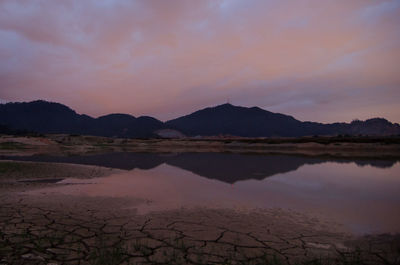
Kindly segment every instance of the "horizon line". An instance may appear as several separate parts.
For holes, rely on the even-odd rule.
[[[363,120],[361,119],[355,118],[350,122],[345,122],[339,121],[328,123],[330,122],[321,122],[306,120],[300,120],[291,115],[285,114],[286,113],[274,112],[270,111],[261,107],[257,106],[248,107],[239,105],[235,105],[228,101],[222,104],[205,107],[194,111],[188,114],[185,114],[175,118],[167,120],[164,120],[153,117],[154,116],[144,115],[136,116],[130,113],[115,112],[102,115],[98,116],[93,116],[83,113],[78,112],[74,109],[67,105],[63,103],[52,101],[42,99],[38,99],[29,101],[11,101],[0,99],[0,105],[12,104],[17,103],[30,103],[39,101],[49,103],[59,104],[65,106],[73,111],[79,115],[85,115],[95,119],[110,115],[118,114],[127,115],[134,117],[134,118],[147,117],[153,118],[161,122],[166,123],[173,120],[190,115],[196,112],[210,108],[214,108],[220,106],[226,105],[230,105],[235,107],[248,108],[246,109],[254,108],[258,108],[264,111],[267,111],[275,114],[279,114],[291,117],[301,122],[310,122],[324,124],[347,123],[349,124],[355,121],[362,121],[364,122],[369,120],[378,119],[383,119],[391,123],[400,125],[400,123],[391,121],[386,118],[382,117],[377,117],[377,116],[369,118]]]

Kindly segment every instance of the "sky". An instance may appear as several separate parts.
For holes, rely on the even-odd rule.
[[[244,106],[258,106],[267,110],[291,115],[300,120],[328,122],[384,117],[394,122],[400,122],[400,0],[182,0],[0,0],[0,102],[25,101],[40,99],[66,104],[79,113],[84,113],[95,117],[110,113],[128,113],[135,116],[148,115],[165,121],[207,107],[227,103]]]

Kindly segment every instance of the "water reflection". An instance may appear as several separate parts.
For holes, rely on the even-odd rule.
[[[241,210],[252,210],[274,208],[281,208],[307,214],[331,222],[342,224],[345,230],[360,234],[369,233],[400,233],[400,165],[398,164],[388,170],[370,166],[360,167],[353,163],[341,164],[332,162],[317,164],[305,165],[297,170],[272,176],[263,180],[245,180],[230,184],[216,180],[205,178],[183,169],[169,165],[163,164],[152,169],[136,169],[120,172],[107,177],[88,179],[66,179],[56,184],[57,186],[30,191],[30,195],[40,195],[49,198],[54,195],[124,198],[131,200],[131,208],[137,209],[139,213],[144,214],[153,211],[158,211],[200,207],[213,208],[227,208]]]
[[[243,154],[219,153],[192,153],[170,154],[144,153],[138,153],[120,152],[118,153],[110,153],[80,156],[52,156],[44,155],[22,156],[0,156],[0,159],[4,159],[24,161],[53,162],[92,165],[129,170],[136,169],[149,169],[154,168],[164,163],[187,170],[201,176],[211,179],[216,179],[228,183],[234,183],[241,180],[256,179],[260,180],[278,174],[294,171],[305,165],[310,165],[319,164],[327,162],[346,163],[354,163],[359,166],[370,166],[378,168],[391,168],[397,161],[393,160],[340,159],[282,155],[265,155]]]
[[[393,160],[351,160],[279,155],[270,156],[264,155],[249,155],[214,153],[189,153],[172,155],[144,153],[111,153],[86,156],[57,157],[53,156],[1,157],[6,159],[70,163],[103,166],[128,170],[106,177],[87,179],[67,179],[57,182],[56,187],[49,187],[29,192],[32,194],[50,196],[56,194],[87,196],[98,196],[128,198],[133,201],[132,206],[142,213],[153,211],[176,209],[182,207],[209,207],[243,209],[253,209],[277,207],[310,214],[343,224],[345,228],[356,233],[400,233],[400,164]]]

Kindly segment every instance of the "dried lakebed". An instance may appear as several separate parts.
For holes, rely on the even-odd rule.
[[[338,160],[291,156],[264,156],[214,153],[165,155],[129,153],[112,153],[87,156],[59,157],[51,156],[13,157],[22,161],[0,161],[0,264],[247,264],[324,264],[398,264],[400,252],[400,210],[400,165],[396,161]]]

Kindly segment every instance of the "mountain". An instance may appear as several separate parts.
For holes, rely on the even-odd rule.
[[[313,122],[302,122],[290,116],[282,114],[270,112],[257,107],[253,107],[249,108],[236,106],[229,104],[225,104],[214,107],[206,108],[185,116],[166,122],[167,126],[173,127],[187,135],[192,136],[200,135],[205,136],[226,135],[230,135],[246,137],[294,137],[316,135],[335,135],[342,134],[357,135],[361,134],[366,135],[400,135],[400,125],[391,123],[385,119],[377,118],[364,121],[354,121],[350,124],[346,123],[341,123],[325,124]]]
[[[151,117],[140,117],[136,118],[133,116],[125,114],[112,114],[96,118],[85,115],[78,114],[67,106],[57,103],[53,103],[39,100],[31,102],[0,104],[0,124],[13,129],[34,131],[41,133],[58,133],[83,134],[112,137],[152,137],[156,136],[153,132],[164,127],[164,124],[160,121]]]
[[[0,124],[0,134],[17,135],[23,135],[32,134],[34,135],[35,133],[26,130],[22,130],[12,129],[7,126],[3,125]]]
[[[365,121],[356,120],[352,122],[347,127],[348,134],[353,135],[361,134],[364,135],[399,135],[400,133],[400,125],[398,124],[394,124],[385,119],[381,118],[373,118]]]
[[[193,136],[198,135],[204,135],[208,136],[219,135],[231,135],[251,137],[274,136],[295,136],[292,131],[296,131],[302,123],[290,116],[278,114],[263,110],[257,107],[250,108],[234,106],[230,104],[224,104],[218,106],[197,111],[189,115],[185,116],[166,122],[168,126],[174,127],[183,132],[184,134]]]
[[[26,131],[42,133],[57,133],[80,134],[113,137],[145,138],[158,137],[208,136],[226,135],[248,137],[293,137],[317,135],[378,135],[382,136],[395,135],[400,135],[400,125],[388,121],[382,118],[375,118],[364,121],[356,120],[350,123],[337,123],[327,124],[312,122],[302,122],[291,116],[272,112],[256,107],[249,108],[225,104],[200,110],[188,115],[164,123],[154,118],[146,116],[136,117],[126,114],[111,114],[95,118],[83,114],[79,114],[65,105],[39,100],[30,102],[0,104],[0,127],[4,132],[11,131]]]

